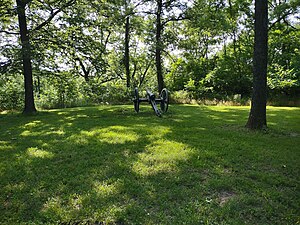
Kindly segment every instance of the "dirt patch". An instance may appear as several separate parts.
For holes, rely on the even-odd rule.
[[[224,191],[224,192],[219,193],[219,196],[218,201],[220,206],[223,207],[229,200],[234,198],[235,196],[236,198],[236,194],[233,192]]]
[[[300,135],[297,133],[290,133],[290,136],[293,137],[298,137]]]

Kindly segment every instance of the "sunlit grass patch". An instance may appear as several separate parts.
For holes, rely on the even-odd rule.
[[[101,196],[102,197],[106,197],[110,195],[113,195],[118,193],[118,187],[120,184],[115,182],[97,181],[95,181],[93,185],[93,189],[97,195]]]
[[[128,128],[121,126],[109,126],[111,127],[104,128],[94,129],[90,131],[81,131],[79,136],[78,136],[74,139],[81,140],[88,140],[85,138],[95,138],[93,139],[100,141],[98,142],[103,142],[111,144],[123,144],[127,142],[135,142],[138,140],[139,136],[136,132],[134,132],[129,128]]]
[[[27,149],[27,153],[30,157],[45,158],[51,158],[55,155],[53,153],[40,149],[39,149],[36,147],[32,147]]]
[[[162,138],[167,134],[171,132],[171,131],[170,127],[158,125],[154,125],[156,126],[147,127],[148,131],[149,131],[146,135],[146,137],[154,141],[155,141]]]
[[[35,121],[34,121],[27,123],[22,127],[26,128],[33,128],[37,126],[42,122],[38,120],[37,120]]]
[[[146,175],[153,174],[160,172],[169,172],[177,170],[177,164],[181,162],[186,160],[193,151],[190,147],[182,143],[161,139],[159,140],[155,141],[150,145],[145,147],[145,151],[138,154],[138,160],[133,166],[133,171],[142,176]]]
[[[13,147],[10,142],[6,141],[0,141],[0,151],[3,150],[9,150],[13,149]]]

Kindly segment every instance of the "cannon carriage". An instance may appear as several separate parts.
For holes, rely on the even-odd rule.
[[[138,88],[135,88],[134,93],[134,97],[133,101],[134,105],[134,108],[136,112],[139,112],[139,107],[141,102],[148,102],[152,107],[154,111],[157,116],[161,117],[163,112],[164,113],[167,112],[169,104],[169,94],[167,89],[165,87],[161,92],[159,98],[156,98],[155,94],[153,93],[148,89],[146,89],[146,98],[139,98],[139,93]],[[160,105],[160,110],[157,106],[157,103],[161,104]]]

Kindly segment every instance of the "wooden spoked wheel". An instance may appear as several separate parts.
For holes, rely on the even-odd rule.
[[[161,91],[160,98],[161,98],[160,107],[162,112],[167,112],[169,103],[169,96],[168,92],[166,88],[165,88]]]

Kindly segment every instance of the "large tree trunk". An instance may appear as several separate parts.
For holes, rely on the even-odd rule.
[[[19,25],[21,39],[22,49],[23,71],[24,78],[25,96],[25,106],[23,112],[24,114],[28,114],[35,113],[36,111],[35,105],[34,103],[33,84],[32,70],[31,59],[31,51],[30,47],[29,36],[27,28],[26,18],[25,11],[26,4],[25,2],[21,0],[17,0],[17,9]]]
[[[267,67],[268,45],[268,1],[264,0],[255,0],[255,33],[254,46],[253,69],[253,92],[252,97],[251,108],[248,120],[246,127],[253,129],[263,129],[267,127],[266,114],[267,90]]]
[[[130,60],[129,47],[129,43],[130,23],[129,16],[126,17],[125,32],[125,52],[124,61],[126,73],[126,80],[127,86],[129,89],[131,81],[130,80]]]
[[[163,73],[162,70],[162,61],[161,54],[163,46],[162,47],[161,35],[163,28],[163,26],[161,20],[162,6],[163,8],[162,0],[157,0],[157,12],[156,17],[157,15],[156,22],[156,54],[155,52],[156,60],[157,77],[158,85],[158,89],[159,93],[161,92],[164,87]]]

